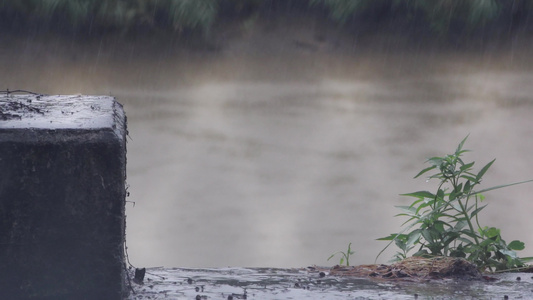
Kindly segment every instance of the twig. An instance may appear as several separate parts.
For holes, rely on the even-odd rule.
[[[4,93],[8,95],[10,94],[19,93],[23,93],[35,95],[41,96],[46,94],[37,93],[30,91],[24,90],[20,90],[20,89],[9,91],[11,90],[8,89],[4,90],[0,90],[0,93]]]

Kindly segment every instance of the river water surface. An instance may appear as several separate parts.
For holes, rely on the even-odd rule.
[[[394,206],[410,203],[398,194],[435,188],[435,182],[411,179],[422,169],[426,158],[453,152],[460,141],[469,134],[466,148],[473,150],[466,158],[476,161],[477,170],[494,158],[496,162],[486,175],[482,187],[533,179],[533,65],[527,50],[519,51],[510,47],[493,51],[397,51],[387,47],[372,51],[335,51],[325,48],[293,48],[282,43],[279,48],[253,52],[230,48],[217,52],[181,52],[168,45],[146,56],[142,46],[120,46],[104,40],[85,46],[76,46],[52,39],[37,41],[31,38],[8,40],[0,53],[2,66],[0,77],[4,87],[50,93],[112,94],[124,105],[129,121],[128,170],[127,242],[130,261],[136,266],[199,267],[294,267],[336,264],[338,260],[326,261],[331,253],[345,250],[350,241],[355,254],[349,259],[352,264],[370,264],[386,243],[374,240],[398,231],[403,219],[393,217],[398,211]],[[481,221],[484,225],[500,227],[507,242],[518,238],[527,244],[520,256],[533,256],[532,184],[527,184],[488,193]],[[393,253],[391,248],[377,262],[386,262]]]

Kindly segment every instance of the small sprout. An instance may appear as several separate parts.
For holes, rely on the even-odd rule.
[[[348,248],[346,252],[340,251],[333,254],[327,259],[328,261],[336,255],[339,254],[341,254],[341,259],[340,257],[339,265],[343,265],[344,261],[346,261],[346,266],[350,266],[349,261],[350,256],[355,253],[355,252],[351,250],[351,244],[353,243],[349,243]]]

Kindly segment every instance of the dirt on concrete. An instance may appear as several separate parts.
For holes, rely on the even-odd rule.
[[[462,258],[442,257],[425,258],[419,257],[411,257],[391,265],[378,264],[370,265],[362,265],[349,267],[343,266],[335,266],[329,270],[329,275],[338,276],[347,276],[364,277],[383,280],[420,281],[427,281],[437,279],[443,279],[480,280],[490,280],[490,277],[483,275],[478,269],[476,265]]]

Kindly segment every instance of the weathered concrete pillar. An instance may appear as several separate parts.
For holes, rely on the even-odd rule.
[[[125,115],[121,105],[111,97],[83,96],[41,96],[32,94],[16,95],[0,92],[0,299],[122,299],[125,288],[124,269],[126,134]]]

